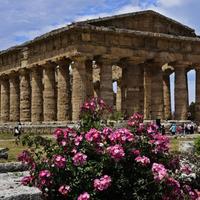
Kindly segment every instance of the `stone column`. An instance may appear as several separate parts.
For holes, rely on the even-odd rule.
[[[87,99],[89,99],[93,97],[94,97],[94,92],[93,77],[93,61],[91,60],[87,60],[86,63],[86,86],[87,90],[86,91],[86,95]]]
[[[70,81],[69,66],[71,62],[72,61],[66,60],[62,60],[57,63],[59,66],[57,70],[58,89],[57,102],[57,120],[60,121],[66,121],[71,119],[71,102],[70,85]]]
[[[21,70],[20,71],[20,121],[25,122],[30,122],[31,120],[31,92],[30,79],[30,75],[28,70],[24,69],[23,69]]]
[[[74,63],[72,66],[73,74],[72,93],[72,119],[73,121],[77,121],[79,119],[80,109],[82,105],[86,99],[86,72],[85,57],[78,57],[74,59]]]
[[[108,105],[111,107],[113,107],[113,90],[112,73],[112,65],[110,61],[106,59],[102,60],[101,59],[100,68],[100,96],[106,103]]]
[[[119,112],[123,111],[122,110],[122,95],[121,86],[121,82],[119,79],[117,82],[117,86],[116,101],[116,110]]]
[[[121,105],[121,107],[122,113],[126,115],[127,114],[126,103],[127,86],[127,78],[126,80],[127,72],[126,74],[127,70],[127,69],[125,65],[124,64],[123,62],[122,68],[122,72],[121,85],[121,102],[122,100]]]
[[[170,86],[170,75],[168,73],[164,73],[163,76],[163,89],[164,105],[164,118],[167,119],[171,119],[171,101]]]
[[[94,97],[100,97],[100,81],[97,81],[93,83],[94,89]]]
[[[143,78],[144,84],[144,119],[151,119],[151,82],[152,84],[151,75],[150,67],[147,65],[148,66],[144,67],[144,80]]]
[[[140,84],[143,80],[142,74],[141,73],[141,69],[139,66],[139,65],[132,64],[128,64],[127,69],[127,78],[126,76],[127,82],[127,91],[126,102],[127,112],[129,116],[137,112],[141,112],[140,107],[140,96],[141,98]]]
[[[43,121],[43,90],[42,75],[42,71],[41,66],[34,66],[36,67],[32,68],[31,76],[32,88],[32,95],[31,108],[31,121],[34,122],[39,122]]]
[[[179,120],[183,120],[187,119],[188,100],[188,92],[187,79],[187,75],[185,66],[176,66],[175,71],[175,119]]]
[[[7,77],[5,76],[6,77],[1,77],[1,122],[8,122],[9,120],[9,81]]]
[[[151,84],[151,114],[152,119],[163,119],[164,114],[164,110],[163,106],[164,102],[163,97],[163,79],[162,64],[158,63],[154,63],[151,70],[152,70],[152,76],[151,74],[152,79]]]
[[[195,118],[199,123],[200,121],[200,68],[197,68],[196,71],[196,99],[195,114]]]
[[[9,78],[10,88],[10,121],[13,122],[18,122],[20,119],[20,97],[19,80],[19,75],[16,73],[12,73]]]
[[[44,120],[45,122],[52,121],[56,121],[56,117],[57,113],[56,108],[56,87],[55,76],[55,72],[56,64],[54,63],[48,62],[50,63],[46,63],[44,67],[44,84],[43,101],[43,110]]]

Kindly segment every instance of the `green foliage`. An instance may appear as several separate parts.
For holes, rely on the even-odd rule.
[[[195,139],[194,144],[195,148],[195,152],[199,155],[200,155],[200,136],[196,138]]]

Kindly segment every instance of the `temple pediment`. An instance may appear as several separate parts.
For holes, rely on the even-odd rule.
[[[195,37],[196,35],[194,30],[189,27],[182,24],[176,21],[161,14],[151,10],[146,10],[148,11],[143,11],[113,16],[95,19],[82,22],[82,23],[86,23],[97,26],[114,27],[118,28],[135,30],[153,32],[160,33],[164,33],[174,35],[184,36]]]

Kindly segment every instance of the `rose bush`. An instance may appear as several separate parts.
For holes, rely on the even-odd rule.
[[[103,100],[93,98],[92,100],[85,103],[81,110],[81,117],[80,128],[77,130],[71,128],[61,129],[56,129],[54,132],[55,140],[53,140],[46,145],[44,143],[38,148],[27,150],[23,151],[19,156],[19,160],[29,165],[30,169],[30,175],[23,178],[22,183],[26,185],[38,187],[42,192],[44,199],[68,199],[87,200],[91,199],[100,200],[109,200],[113,199],[118,200],[161,200],[159,199],[168,200],[198,199],[197,189],[198,186],[192,187],[195,177],[188,179],[183,178],[183,174],[189,175],[193,174],[192,167],[180,162],[179,158],[170,155],[169,150],[169,139],[159,133],[155,124],[143,124],[143,116],[137,113],[130,117],[128,121],[127,126],[116,129],[110,127],[102,126],[102,118],[105,110],[108,111],[107,107]]]

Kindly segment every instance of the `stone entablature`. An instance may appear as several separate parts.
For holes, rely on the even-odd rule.
[[[200,38],[195,35],[194,30],[187,27],[153,12],[147,11],[141,13],[122,15],[108,18],[75,23],[66,27],[48,33],[22,45],[0,52],[1,110],[1,122],[15,121],[32,122],[77,120],[79,116],[79,109],[84,100],[93,96],[99,96],[105,99],[110,106],[116,106],[117,111],[123,112],[129,115],[133,112],[143,112],[146,119],[153,119],[158,118],[165,119],[171,117],[170,91],[169,75],[175,71],[175,97],[176,119],[186,119],[188,103],[188,94],[186,74],[188,70],[200,68]],[[145,29],[141,29],[137,21],[142,17]],[[113,81],[117,81],[117,94],[113,94]],[[200,94],[197,92],[197,108],[199,107]],[[129,27],[130,23],[138,25],[133,27]],[[197,72],[197,84],[199,83],[199,77]],[[170,25],[164,26],[166,20]],[[197,91],[199,91],[200,85],[197,85]],[[167,30],[162,30],[163,26]],[[167,65],[172,67],[162,67]],[[180,99],[181,94],[184,98]],[[124,25],[126,20],[127,26]],[[156,31],[153,26],[157,27]]]

